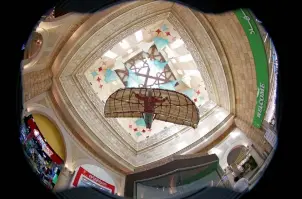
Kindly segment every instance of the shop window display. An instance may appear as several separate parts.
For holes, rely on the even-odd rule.
[[[33,169],[33,170],[39,177],[42,183],[49,189],[53,189],[56,183],[57,183],[58,177],[62,168],[63,161],[52,149],[48,144],[39,130],[37,126],[34,121],[32,115],[25,117],[22,123],[20,131],[20,140],[22,144],[25,156]]]

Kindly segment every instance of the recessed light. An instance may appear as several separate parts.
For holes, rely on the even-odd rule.
[[[178,48],[184,44],[183,40],[179,39],[177,39],[177,40],[172,43],[171,43],[170,47],[173,49],[174,49]]]
[[[192,60],[193,60],[193,58],[191,54],[187,54],[187,55],[180,56],[178,59],[179,62],[188,62]]]
[[[125,40],[123,40],[118,44],[124,49],[128,49],[130,47],[129,43]]]
[[[115,59],[118,55],[113,52],[109,50],[110,51],[108,51],[103,55],[106,57],[113,59]]]
[[[133,52],[133,49],[128,49],[130,50],[127,50],[128,55],[129,54]]]
[[[143,34],[141,30],[140,30],[136,32],[135,35],[137,42],[139,42],[143,40]]]
[[[182,70],[177,70],[177,73],[181,75],[183,75],[183,74]]]

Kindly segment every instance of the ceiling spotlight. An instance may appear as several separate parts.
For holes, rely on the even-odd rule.
[[[180,56],[178,59],[179,62],[188,62],[192,60],[193,60],[193,58],[191,54],[187,54],[187,55]]]
[[[133,49],[128,49],[130,50],[127,50],[128,55],[129,54],[133,52]]]
[[[103,55],[106,57],[113,59],[115,59],[118,55],[113,52],[109,50],[110,51],[108,51]]]
[[[35,128],[34,130],[34,134],[36,137],[40,134],[39,133]]]
[[[183,75],[183,74],[182,70],[177,70],[177,73],[181,75]]]
[[[130,46],[128,42],[125,40],[121,40],[123,41],[119,42],[119,45],[122,47],[120,48],[126,49],[130,48]]]
[[[172,60],[171,58],[172,63],[176,64],[177,62],[177,60],[173,58]]]
[[[141,30],[140,30],[136,32],[135,35],[137,42],[139,42],[143,40],[143,34]]]
[[[183,40],[179,39],[177,39],[177,40],[172,43],[171,43],[170,47],[173,49],[174,49],[178,48],[184,44]]]

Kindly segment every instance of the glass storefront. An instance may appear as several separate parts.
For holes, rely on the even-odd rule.
[[[20,131],[20,140],[22,144],[25,156],[36,174],[40,177],[41,182],[49,189],[53,189],[58,180],[58,176],[62,168],[63,161],[52,149],[48,144],[39,130],[37,126],[34,121],[32,115],[25,117],[22,123]]]

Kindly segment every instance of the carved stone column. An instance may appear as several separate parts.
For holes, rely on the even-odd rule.
[[[236,117],[234,120],[235,121],[235,125],[243,132],[244,132],[247,137],[252,140],[256,149],[257,149],[262,155],[264,151],[269,152],[273,149],[272,148],[269,143],[267,143],[264,137],[265,131],[262,129],[255,128],[252,124],[249,124],[242,120]]]
[[[58,180],[53,190],[56,192],[58,191],[62,191],[68,189],[70,186],[71,181],[73,176],[73,172],[72,174],[68,169],[64,168],[63,168],[59,176],[58,175]]]

